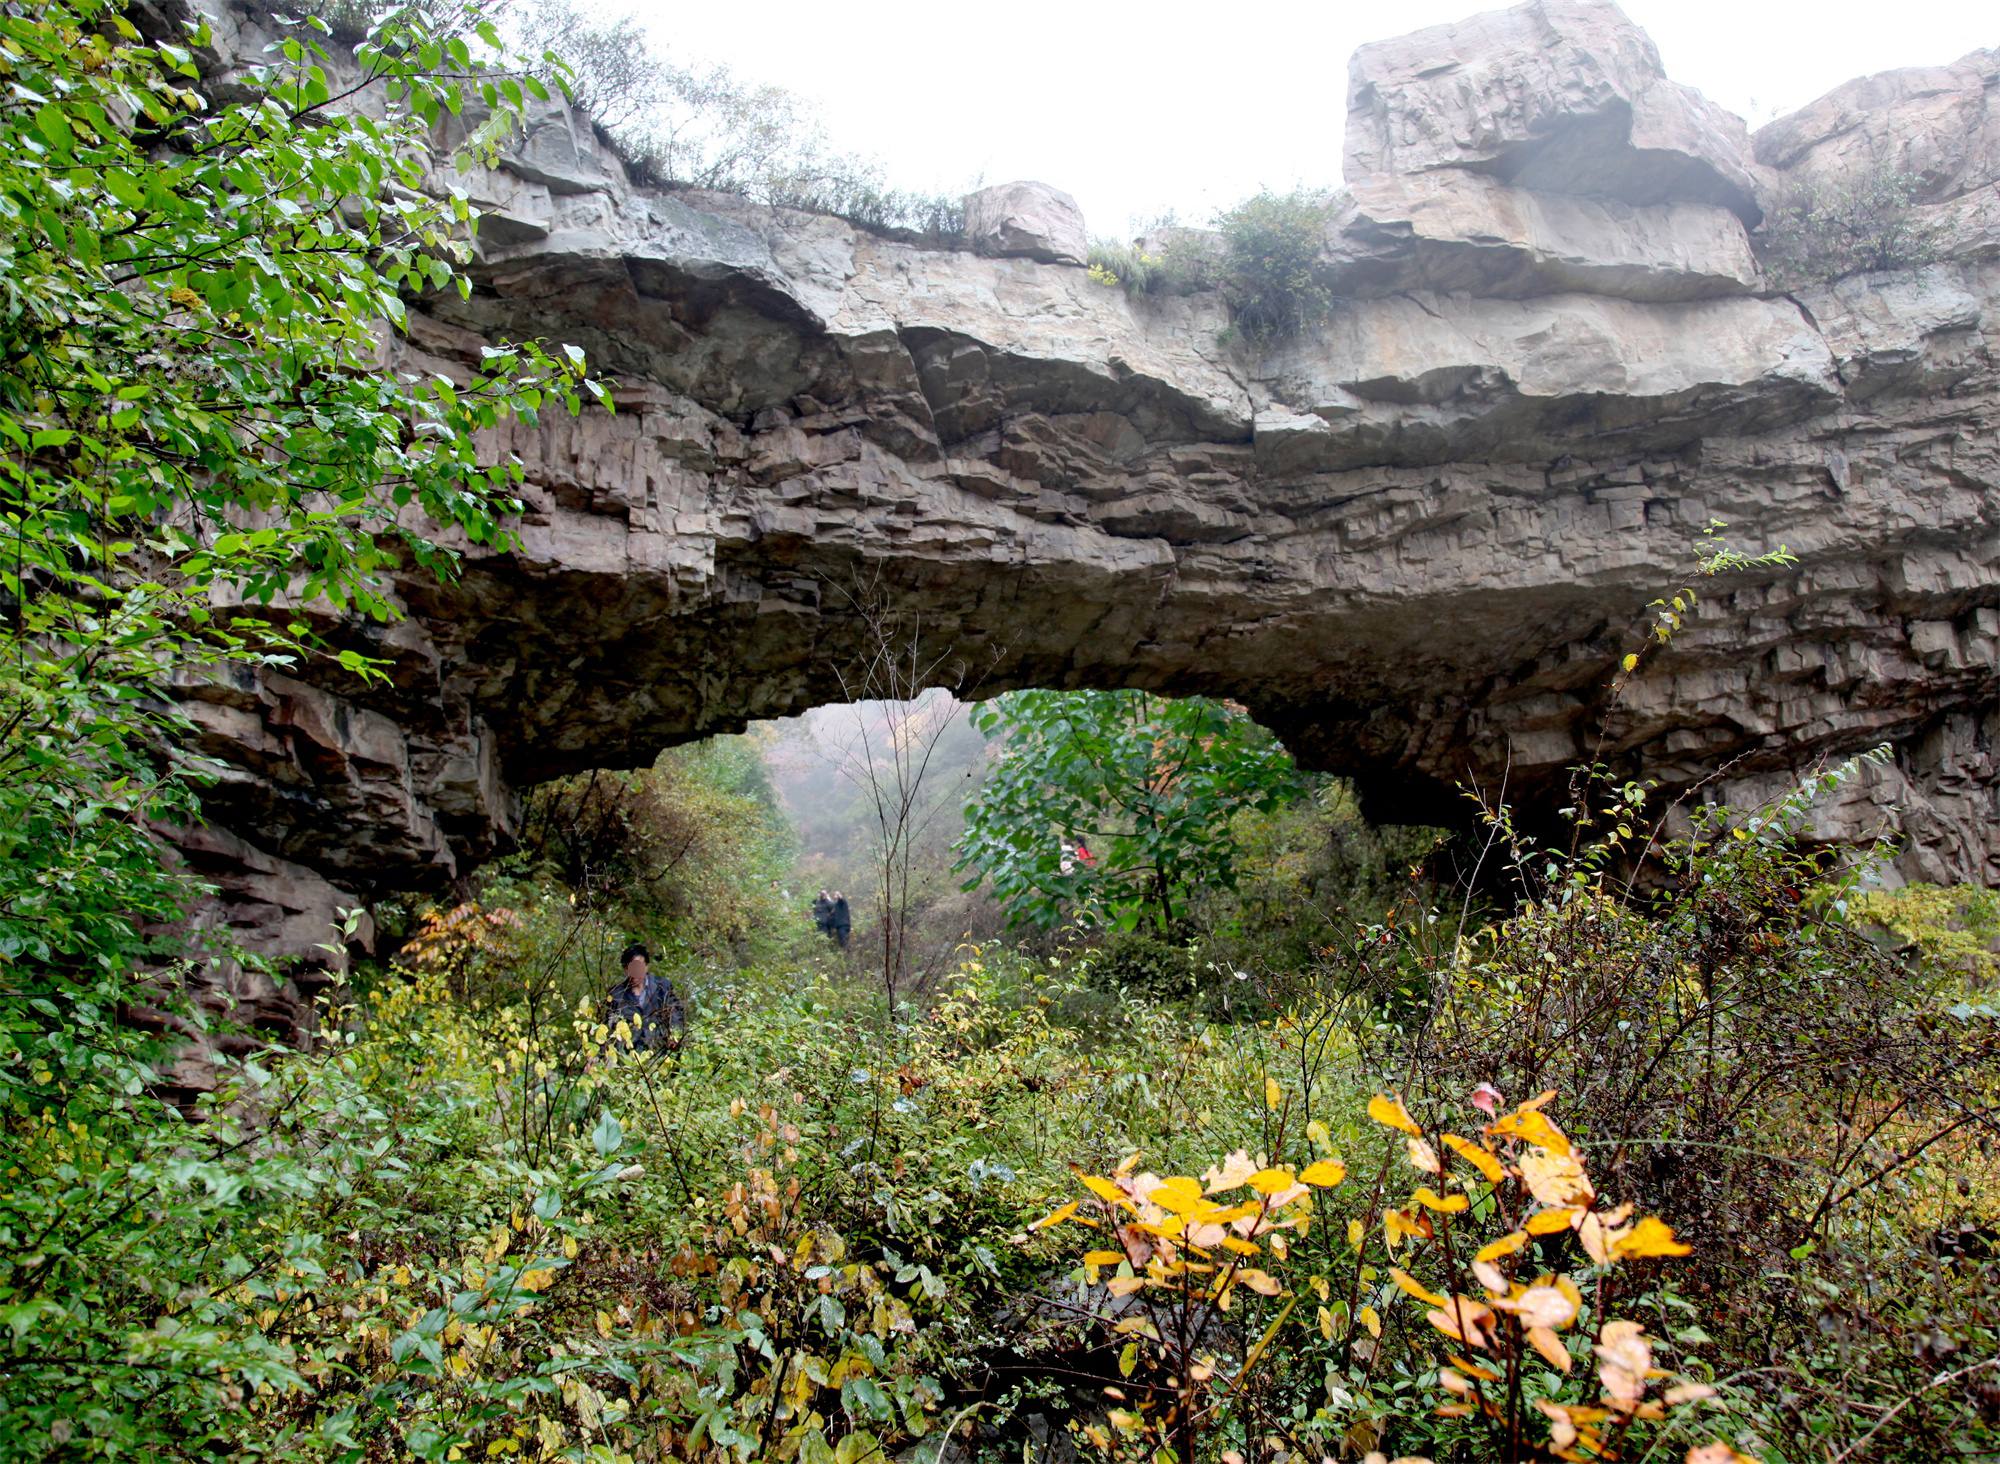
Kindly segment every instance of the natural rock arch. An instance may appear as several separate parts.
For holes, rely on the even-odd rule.
[[[1792,546],[1800,567],[1702,585],[1704,614],[1647,665],[1607,724],[1607,750],[1679,793],[1754,799],[1810,764],[1889,741],[1896,755],[1823,816],[1829,838],[1902,828],[1909,874],[2000,881],[2000,447],[1999,144],[1995,54],[1853,84],[1758,134],[1663,77],[1650,43],[1608,4],[1540,1],[1357,54],[1347,140],[1349,194],[1328,235],[1327,271],[1342,298],[1322,326],[1263,351],[1229,338],[1226,305],[1212,295],[1131,298],[1078,268],[1075,206],[1032,184],[983,202],[969,250],[942,249],[722,197],[635,189],[583,119],[553,108],[475,193],[490,208],[475,296],[417,313],[399,366],[449,370],[499,332],[574,340],[618,383],[616,415],[554,416],[493,443],[529,465],[519,553],[471,552],[457,585],[401,577],[402,622],[330,630],[392,663],[391,685],[367,687],[326,668],[182,689],[224,776],[182,847],[223,889],[214,913],[272,954],[309,954],[336,906],[465,870],[507,841],[518,787],[575,768],[644,762],[664,745],[833,700],[859,625],[838,589],[877,583],[983,669],[985,687],[1126,685],[1237,697],[1310,764],[1359,775],[1378,815],[1436,819],[1468,777],[1532,798],[1592,745],[1615,659],[1635,644],[1648,601],[1686,583],[1700,528],[1721,518],[1740,547]],[[1778,297],[1762,293],[1745,229],[1782,177],[1916,158],[1946,261]],[[1960,120],[1963,141],[1933,157],[1937,117]]]

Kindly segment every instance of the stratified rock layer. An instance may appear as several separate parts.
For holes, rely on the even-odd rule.
[[[1823,814],[1829,839],[1902,829],[1906,875],[2000,882],[2000,446],[2000,265],[1975,234],[1946,262],[1779,297],[1761,294],[1743,223],[1773,187],[1735,121],[1662,77],[1651,44],[1609,5],[1539,2],[1358,56],[1347,154],[1352,195],[1330,233],[1325,269],[1346,298],[1317,329],[1261,352],[1234,337],[1216,296],[1132,298],[1071,266],[918,246],[729,198],[633,189],[586,125],[558,110],[539,116],[516,164],[472,181],[499,217],[484,229],[476,292],[414,318],[404,364],[456,371],[488,337],[536,335],[578,343],[618,385],[616,415],[551,416],[489,444],[526,462],[528,509],[516,554],[470,550],[460,582],[400,581],[406,620],[339,632],[393,666],[390,685],[364,687],[329,669],[188,690],[209,750],[228,764],[199,853],[252,941],[297,956],[337,903],[462,872],[507,842],[518,788],[570,770],[647,761],[664,745],[833,700],[864,639],[856,602],[886,593],[986,688],[1124,686],[1238,697],[1308,764],[1355,774],[1380,818],[1452,819],[1465,783],[1532,804],[1587,755],[1658,778],[1666,798],[1761,797],[1811,766],[1887,742],[1896,753]],[[1759,135],[1765,165],[1831,167],[1992,111],[1991,58],[1856,84]],[[1738,549],[1792,548],[1800,565],[1700,582],[1700,614],[1607,702],[1617,658],[1643,645],[1649,602],[1689,583],[1702,531],[1719,519]],[[986,248],[1074,257],[1066,214],[1028,220],[1034,193],[985,209]],[[1936,155],[1955,181],[1995,176],[1991,120]]]

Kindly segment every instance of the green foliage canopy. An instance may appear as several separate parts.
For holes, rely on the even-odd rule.
[[[1142,691],[1013,692],[978,709],[976,724],[1003,744],[975,802],[968,806],[957,867],[977,871],[967,888],[989,879],[1013,920],[1052,927],[1070,907],[1130,929],[1144,918],[1167,930],[1196,886],[1231,886],[1237,872],[1230,818],[1242,809],[1273,809],[1299,792],[1298,772],[1281,744],[1240,710],[1207,698],[1166,699]],[[1094,861],[1064,873],[1061,840],[1085,839]]]
[[[132,914],[160,915],[165,889],[125,879],[145,859],[144,818],[187,812],[187,767],[159,756],[175,725],[151,694],[164,672],[197,677],[220,665],[284,662],[305,652],[308,610],[392,614],[379,577],[396,554],[448,569],[451,553],[423,531],[436,524],[472,543],[502,541],[520,466],[482,461],[472,434],[556,398],[576,407],[582,353],[555,360],[531,343],[490,350],[480,370],[461,379],[384,370],[381,335],[403,324],[405,294],[470,283],[460,274],[471,216],[465,197],[424,194],[430,128],[463,105],[461,76],[487,72],[478,53],[498,39],[474,11],[467,35],[440,35],[397,12],[358,47],[357,72],[338,71],[304,28],[226,104],[207,97],[188,47],[147,43],[108,0],[0,9],[0,60],[9,81],[0,121],[0,493],[8,551],[0,565],[0,956],[86,964],[131,944]],[[530,84],[494,74],[477,85],[490,114],[471,141],[484,148],[503,134]],[[379,95],[381,116],[354,107],[361,93]]]
[[[0,2],[0,731],[0,1127],[9,1181],[0,1208],[0,1404],[10,1453],[203,1452],[214,1411],[251,1384],[283,1382],[291,1365],[282,1350],[230,1331],[216,1285],[269,1263],[238,1249],[261,1184],[239,1145],[190,1143],[186,1125],[152,1093],[169,1049],[123,1019],[135,1015],[177,1044],[204,1020],[171,979],[149,980],[140,969],[194,957],[187,934],[171,929],[196,883],[162,857],[153,827],[194,816],[206,771],[166,691],[330,653],[359,675],[374,674],[364,652],[325,643],[339,616],[391,617],[385,573],[406,562],[449,574],[456,543],[505,544],[521,467],[481,456],[475,433],[596,391],[578,350],[493,346],[477,368],[448,375],[388,370],[385,344],[404,323],[406,299],[467,282],[472,212],[462,192],[440,193],[435,139],[475,102],[485,108],[465,150],[490,152],[540,85],[506,69],[498,35],[476,7],[389,10],[338,60],[320,45],[321,24],[290,24],[268,59],[211,88],[195,63],[200,30],[174,41],[143,35],[113,0]]]

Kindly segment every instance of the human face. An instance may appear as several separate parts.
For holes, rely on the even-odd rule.
[[[625,973],[632,990],[637,991],[642,989],[646,980],[648,965],[647,958],[642,955],[635,955],[625,966]]]

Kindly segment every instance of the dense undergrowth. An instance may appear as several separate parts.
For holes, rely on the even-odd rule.
[[[1756,817],[1708,826],[1669,853],[1661,894],[1629,893],[1599,860],[1520,849],[1525,901],[1486,921],[1417,888],[1299,969],[1244,971],[1253,1016],[1112,987],[1099,948],[1045,956],[969,945],[927,995],[888,1012],[879,985],[819,947],[771,948],[753,968],[685,951],[676,974],[695,1007],[678,1051],[631,1053],[602,1025],[601,994],[625,920],[517,873],[478,920],[434,924],[402,964],[340,994],[322,1051],[246,1059],[199,1127],[51,1102],[10,1174],[6,1418],[17,1456],[809,1459],[1014,1457],[1217,1458],[1583,1458],[1942,1459],[1994,1446],[2000,1285],[1979,1249],[1994,1217],[1995,1014],[1957,974],[1883,951],[1845,917],[1853,880],[1789,841],[1811,790]]]
[[[325,656],[366,677],[369,658],[281,612],[290,596],[388,618],[391,570],[452,565],[424,525],[506,545],[519,466],[481,457],[482,430],[592,393],[579,352],[521,342],[455,379],[385,376],[377,346],[425,289],[466,288],[466,211],[418,191],[433,124],[477,99],[495,147],[530,94],[481,16],[444,35],[418,6],[367,32],[357,52],[376,110],[339,112],[310,26],[225,97],[206,97],[190,50],[150,41],[101,0],[0,6],[0,199],[13,226],[0,253],[0,429],[13,553],[0,577],[0,1337],[0,1455],[26,1459],[1058,1460],[1534,1459],[1912,1461],[1991,1454],[2000,1417],[1991,895],[1879,889],[1797,837],[1819,782],[1769,809],[1703,815],[1666,843],[1638,787],[1579,774],[1571,847],[1532,844],[1503,809],[1481,810],[1494,880],[1463,891],[1426,875],[1431,837],[1368,830],[1341,784],[1305,779],[1291,802],[1213,803],[1229,852],[1123,936],[1070,923],[1021,943],[965,942],[919,980],[883,979],[808,935],[783,820],[737,742],[538,791],[518,854],[445,902],[381,907],[385,955],[331,989],[309,1051],[219,1026],[184,981],[235,954],[173,923],[199,890],[151,831],[194,814],[212,773],[162,689]],[[691,1010],[675,1049],[635,1054],[604,1021],[617,952],[644,937]],[[1305,257],[1314,201],[1253,218],[1275,280]],[[168,1069],[200,1035],[219,1057],[217,1088],[191,1116],[166,1101]],[[1150,811],[1201,784],[1140,757]],[[1072,811],[1023,856],[1053,862]]]

